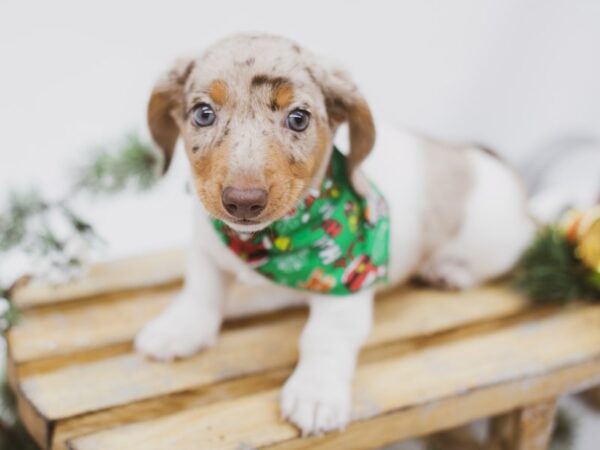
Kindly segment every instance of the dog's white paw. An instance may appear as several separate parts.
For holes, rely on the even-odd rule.
[[[451,290],[460,290],[467,289],[476,284],[476,280],[469,268],[463,263],[459,261],[449,260],[446,260],[427,265],[419,272],[421,276],[427,283],[439,288]]]
[[[320,371],[299,368],[292,374],[283,387],[280,401],[282,416],[297,426],[304,436],[311,435],[316,435],[335,430],[341,430],[346,427],[350,419],[351,409],[351,387],[350,383],[328,376]]]
[[[196,314],[183,314],[175,309],[167,309],[164,313],[151,321],[139,332],[134,341],[134,346],[136,350],[152,358],[165,361],[187,357],[204,348],[211,346],[215,343],[218,332],[219,324],[218,320],[205,317],[200,317]]]

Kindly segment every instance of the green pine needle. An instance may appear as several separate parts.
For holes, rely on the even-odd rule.
[[[0,258],[9,251],[18,248],[28,254],[44,258],[58,255],[64,252],[68,239],[77,234],[91,245],[103,242],[92,226],[69,207],[71,201],[80,193],[95,194],[112,194],[128,188],[133,188],[139,191],[147,189],[155,185],[161,176],[162,156],[148,144],[132,133],[124,139],[117,149],[99,151],[79,170],[76,178],[67,196],[59,200],[51,201],[45,198],[36,190],[12,191],[7,197],[4,210],[0,211]],[[51,218],[57,218],[56,213],[63,216],[72,228],[71,236],[58,236],[51,226]],[[72,258],[64,268],[76,266],[78,261]]]
[[[23,425],[16,415],[16,403],[14,395],[5,378],[0,384],[0,450],[39,450],[39,448],[28,434]]]
[[[9,328],[13,326],[19,321],[20,317],[20,311],[13,303],[9,303],[9,307],[0,317],[0,333],[6,332]]]
[[[570,450],[574,448],[578,426],[577,420],[568,412],[565,409],[559,408],[555,420],[551,443],[551,450]]]
[[[514,273],[514,283],[515,287],[529,296],[534,301],[538,303],[547,303],[564,304],[573,300],[600,300],[600,287],[593,284],[594,273],[589,269],[577,258],[574,245],[568,241],[562,231],[552,225],[541,230],[533,243],[523,256]]]
[[[162,159],[160,154],[150,145],[144,142],[137,136],[132,134],[127,137],[118,152],[102,149],[96,151],[91,160],[80,168],[76,183],[76,187],[94,194],[102,193],[107,194],[118,192],[128,188],[132,188],[142,191],[154,186],[161,174]]]
[[[8,251],[23,242],[27,233],[27,222],[30,217],[44,209],[45,205],[39,193],[35,190],[30,189],[20,192],[14,191],[10,192],[8,196],[6,209],[0,215],[0,252]]]

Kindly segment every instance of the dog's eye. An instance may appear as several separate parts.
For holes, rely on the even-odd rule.
[[[300,132],[306,130],[309,124],[310,120],[310,113],[306,111],[299,109],[295,109],[289,113],[286,121],[287,127],[294,131]]]
[[[195,125],[202,127],[210,126],[214,123],[216,116],[214,111],[211,106],[205,103],[199,103],[192,111],[192,119]]]

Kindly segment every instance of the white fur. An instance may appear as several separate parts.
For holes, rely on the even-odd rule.
[[[490,155],[474,150],[468,155],[475,174],[460,232],[421,267],[421,249],[426,236],[421,235],[425,154],[420,139],[402,131],[379,127],[377,145],[364,166],[367,175],[375,181],[390,204],[391,232],[389,277],[393,285],[404,282],[408,277],[419,273],[439,278],[452,287],[467,287],[503,273],[509,269],[532,236],[533,226],[527,215],[525,194],[516,175],[505,165]],[[298,304],[299,293],[274,285],[254,272],[223,245],[196,200],[194,236],[184,290],[167,310],[143,329],[136,339],[136,348],[147,355],[162,359],[186,356],[214,342],[225,311],[229,316]],[[319,433],[342,428],[349,422],[351,407],[351,384],[358,352],[370,329],[373,292],[368,290],[349,298],[339,299],[318,295],[306,295],[310,308],[310,317],[300,339],[300,359],[294,372],[283,388],[281,396],[282,413],[306,434]],[[239,295],[224,308],[221,303],[234,288],[226,282],[224,273],[234,274],[240,283],[252,286],[253,295]]]
[[[434,256],[432,263],[447,271],[449,265],[454,266],[452,270],[462,270],[453,287],[466,288],[509,271],[530,240],[535,228],[533,222],[528,216],[525,193],[515,173],[487,153],[474,151],[470,155],[475,172],[475,184],[467,204],[463,224],[458,234],[449,242],[440,248]]]
[[[192,243],[188,255],[184,288],[166,309],[156,318],[147,324],[137,336],[134,344],[136,349],[157,359],[164,360],[171,360],[177,357],[185,357],[213,344],[216,339],[222,322],[223,314],[222,302],[225,295],[225,273],[215,263],[208,249],[204,244],[203,234],[195,232],[193,236]],[[204,220],[196,214],[195,221]]]
[[[316,295],[309,295],[310,316],[300,339],[300,358],[296,368],[284,386],[281,395],[281,405],[282,415],[300,427],[304,434],[315,434],[344,428],[350,419],[352,378],[355,368],[358,353],[371,328],[372,320],[373,295],[371,291],[365,291],[337,301],[326,296]]]

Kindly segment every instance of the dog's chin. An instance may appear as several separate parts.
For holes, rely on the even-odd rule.
[[[239,233],[255,233],[264,229],[268,227],[273,221],[254,222],[256,221],[246,220],[233,221],[229,220],[222,220],[227,226],[233,230]]]

